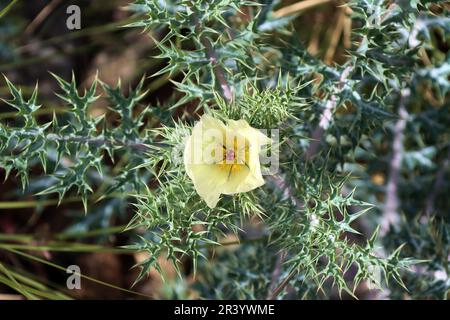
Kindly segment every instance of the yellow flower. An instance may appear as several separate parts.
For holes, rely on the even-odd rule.
[[[197,192],[210,208],[214,208],[219,200],[221,194],[230,195],[243,192],[247,192],[261,186],[265,183],[261,173],[259,158],[261,146],[272,142],[269,138],[256,129],[251,127],[245,120],[228,120],[226,125],[222,122],[208,115],[203,115],[199,122],[194,126],[192,133],[186,143],[184,153],[184,162],[187,173],[193,182]]]

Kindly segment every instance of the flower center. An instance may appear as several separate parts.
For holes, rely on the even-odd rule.
[[[222,145],[222,155],[221,160],[217,163],[221,169],[228,173],[228,178],[233,173],[237,173],[244,169],[244,168],[248,168],[249,156],[249,145],[247,141],[239,142],[237,138],[235,137],[232,142],[227,143],[227,145]]]
[[[225,153],[225,160],[230,161],[234,161],[235,159],[235,151],[232,149],[227,149]]]

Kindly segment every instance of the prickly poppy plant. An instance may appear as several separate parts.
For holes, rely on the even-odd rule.
[[[125,229],[133,235],[120,249],[143,255],[137,264],[136,286],[148,280],[149,274],[167,277],[168,264],[177,274],[171,298],[192,297],[223,299],[327,299],[335,297],[372,298],[422,298],[445,299],[449,296],[450,231],[449,227],[450,87],[450,7],[445,2],[421,0],[411,1],[355,0],[341,2],[308,0],[287,4],[282,1],[238,1],[234,0],[184,1],[135,0],[126,8],[133,18],[122,24],[149,35],[158,53],[147,59],[164,64],[150,76],[170,80],[173,91],[165,103],[148,103],[147,75],[131,89],[110,85],[95,77],[83,92],[75,76],[69,79],[56,74],[58,105],[66,109],[63,115],[55,113],[50,121],[42,121],[38,114],[45,107],[38,99],[38,86],[27,95],[6,76],[5,81],[10,96],[4,95],[4,103],[14,109],[14,120],[0,122],[0,167],[6,179],[19,181],[23,192],[41,201],[80,198],[88,219],[96,212],[103,216],[111,208],[122,207],[133,211]],[[105,116],[93,116],[88,110],[100,99],[106,99],[114,121]],[[332,8],[337,21],[327,30],[323,29],[326,5]]]

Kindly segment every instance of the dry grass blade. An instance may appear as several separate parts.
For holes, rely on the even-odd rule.
[[[301,1],[291,5],[285,7],[278,10],[274,12],[274,16],[278,18],[283,17],[288,15],[297,14],[307,9],[308,9],[327,3],[333,2],[333,0],[308,0],[304,1]]]

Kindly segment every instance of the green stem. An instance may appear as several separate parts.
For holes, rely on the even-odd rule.
[[[69,111],[69,109],[65,108],[58,108],[54,107],[56,108],[48,108],[40,109],[34,112],[33,113],[34,116],[48,115],[57,114],[63,114]],[[17,117],[18,113],[17,111],[12,111],[10,112],[5,112],[0,114],[0,120],[9,118],[13,118]]]
[[[82,201],[81,197],[67,197],[60,202],[58,199],[39,200],[23,201],[10,201],[0,202],[0,209],[14,209],[33,208],[39,206],[52,206],[60,204],[74,203]],[[126,197],[129,195],[123,194],[117,194],[113,193],[103,198],[113,198]],[[96,200],[91,197],[90,200]]]
[[[20,243],[0,243],[0,249],[10,249],[36,251],[67,252],[89,253],[94,252],[107,252],[117,254],[132,254],[137,251],[133,249],[110,247],[107,247],[99,245],[80,243],[49,241],[42,245],[34,244],[28,244],[31,242],[40,240],[27,235],[16,235],[0,234],[0,240],[7,241],[15,241]],[[263,240],[267,240],[267,237],[258,237],[260,238],[248,239],[220,243],[216,244],[210,244],[200,245],[199,248],[219,247],[235,245],[239,245],[247,243],[251,243]],[[86,232],[83,236],[80,233],[80,237],[87,237],[100,234],[100,230],[94,230],[90,232]],[[63,234],[55,235],[55,239],[67,239],[76,235],[72,234]],[[125,226],[111,227],[108,233],[114,233],[122,231]]]
[[[7,14],[18,1],[19,0],[12,0],[0,13],[0,19]]]
[[[32,287],[41,291],[53,291],[56,299],[72,299],[72,297],[65,292],[66,288],[61,286],[46,279],[41,278],[36,275],[22,269],[5,264],[3,265],[8,268],[10,273],[19,281],[28,286]]]
[[[30,260],[32,260],[52,267],[62,271],[66,272],[66,268],[40,258],[33,255],[28,254],[11,248],[2,248],[8,251],[24,257]],[[153,297],[137,292],[116,286],[96,279],[82,274],[76,273],[76,274],[82,278],[96,283],[101,285],[115,289],[120,291],[129,293],[148,298],[152,299]]]
[[[104,252],[118,254],[132,254],[136,252],[136,251],[128,249],[122,248],[107,247],[98,245],[94,245],[79,243],[66,243],[62,242],[58,243],[53,243],[49,243],[44,245],[14,244],[0,244],[0,249],[11,250],[43,251],[60,252],[92,253],[99,252]]]
[[[56,291],[60,289],[54,289],[47,286],[42,283],[35,280],[33,275],[27,274],[22,274],[15,271],[11,270],[11,266],[8,268],[0,263],[0,269],[9,279],[0,275],[0,282],[6,285],[20,293],[28,299],[39,299],[39,297],[56,300],[73,300],[70,296],[58,291]]]

